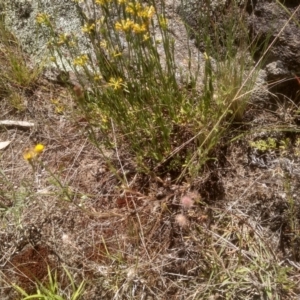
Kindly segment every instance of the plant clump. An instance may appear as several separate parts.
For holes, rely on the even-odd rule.
[[[82,53],[76,33],[67,34],[56,27],[53,18],[42,12],[37,15],[36,21],[42,30],[51,34],[48,44],[51,54],[51,60],[58,65],[63,64],[66,69],[71,67],[80,84],[74,88],[74,96],[81,110],[89,121],[91,133],[96,128],[101,131],[106,145],[115,147],[114,138],[117,133],[120,144],[136,157],[136,162],[143,170],[151,171],[165,165],[167,170],[192,174],[191,166],[196,164],[196,173],[207,159],[210,151],[217,143],[222,132],[238,114],[240,119],[245,108],[245,97],[241,96],[235,99],[242,77],[232,63],[230,69],[235,75],[229,86],[224,72],[228,66],[224,64],[214,71],[211,59],[207,54],[203,68],[204,91],[200,93],[198,75],[190,72],[188,88],[183,86],[177,78],[178,68],[174,53],[175,38],[170,34],[169,23],[166,14],[166,9],[162,1],[159,6],[154,0],[147,4],[139,1],[126,1],[109,0],[105,1],[93,1],[90,7],[86,1],[74,1],[82,20],[82,29],[88,44],[88,50]],[[184,164],[187,168],[183,170]]]

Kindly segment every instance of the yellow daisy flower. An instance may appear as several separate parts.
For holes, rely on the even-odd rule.
[[[43,144],[37,144],[34,148],[34,152],[38,154],[39,154],[43,152],[45,147],[44,146]]]
[[[26,151],[23,155],[24,160],[29,161],[31,161],[34,157],[35,156],[33,152],[29,150],[30,151]]]

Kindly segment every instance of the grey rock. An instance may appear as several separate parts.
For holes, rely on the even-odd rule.
[[[82,32],[82,24],[80,16],[75,4],[73,0],[12,0],[10,1],[0,0],[0,10],[4,16],[5,22],[7,26],[15,35],[20,42],[24,50],[29,53],[36,63],[40,63],[49,53],[47,46],[49,35],[45,34],[37,27],[36,20],[37,14],[42,12],[47,14],[53,16],[52,20],[56,30],[68,34],[75,33],[79,41],[80,52],[93,54],[88,40]],[[190,42],[184,25],[176,13],[173,0],[165,0],[166,10],[166,16],[169,21],[170,33],[175,42],[174,51],[175,59],[177,63],[177,75],[178,80],[189,76],[190,72],[189,68],[191,67],[191,74],[203,70],[202,66],[204,61],[202,55],[196,47]],[[87,13],[94,11],[88,7],[92,5],[92,1],[85,1],[85,12],[88,17],[92,16]],[[65,69],[62,66],[67,64],[68,53],[62,57],[61,69]],[[163,49],[163,45],[157,50],[161,56],[162,63],[164,66]],[[156,38],[160,38],[160,32],[156,25],[155,34]],[[192,61],[189,65],[189,56]],[[55,65],[49,64],[50,68]],[[127,44],[124,43],[124,49]]]
[[[33,63],[36,64],[47,64],[50,66],[54,67],[54,64],[44,60],[50,56],[50,52],[47,45],[50,35],[49,31],[43,30],[37,26],[36,17],[39,13],[45,13],[51,16],[51,21],[58,32],[69,34],[73,32],[79,33],[79,39],[80,51],[84,53],[88,52],[87,41],[81,32],[81,23],[74,2],[70,0],[66,0],[62,1],[58,0],[43,0],[39,1],[35,0],[16,0],[6,1],[0,0],[2,4],[2,13],[4,17],[5,24],[10,31],[14,34],[20,43],[24,51],[30,55]],[[62,57],[62,60],[58,60],[59,64],[63,70],[63,65],[67,66],[67,55]]]
[[[250,101],[261,106],[263,106],[270,101],[270,94],[268,90],[267,77],[267,72],[264,70],[260,70],[257,76],[255,84],[253,90],[251,94]]]
[[[268,79],[272,79],[283,78],[287,76],[291,75],[291,73],[282,61],[275,61],[273,62],[268,64],[265,68],[267,75]]]
[[[248,20],[249,30],[252,39],[256,40],[257,45],[261,45],[257,50],[254,57],[257,60],[261,58],[266,48],[276,39],[264,58],[263,62],[267,77],[266,80],[269,85],[269,94],[278,101],[279,99],[297,101],[297,94],[299,90],[299,84],[296,79],[295,75],[300,75],[300,23],[299,25],[300,16],[299,1],[275,1],[261,0],[259,1],[249,1],[252,3],[248,7],[249,16]],[[289,20],[292,14],[295,14],[293,19]]]
[[[295,2],[299,6],[299,1],[284,1],[286,8],[283,8],[280,4],[275,1],[269,2],[271,1],[261,0],[255,6],[249,19],[249,28],[253,37],[258,37],[258,43],[262,45],[266,45],[266,41],[269,43],[275,39],[287,22],[292,13],[297,9]],[[266,64],[276,61],[280,61],[285,65],[288,70],[298,73],[300,72],[300,28],[299,24],[300,16],[300,8],[296,14],[295,13],[294,19],[289,22],[273,46],[272,46],[266,59]],[[263,49],[262,47],[260,52],[258,50],[257,57],[261,56]]]

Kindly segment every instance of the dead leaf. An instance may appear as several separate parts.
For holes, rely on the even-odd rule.
[[[6,148],[11,142],[12,141],[3,141],[5,142],[0,142],[0,150],[2,150]]]

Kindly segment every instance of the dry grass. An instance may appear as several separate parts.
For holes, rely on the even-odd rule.
[[[219,164],[208,164],[202,176],[187,184],[176,185],[166,177],[156,178],[136,173],[126,153],[109,153],[116,168],[121,160],[125,174],[120,169],[118,174],[125,176],[130,188],[126,188],[115,173],[109,171],[109,167],[99,154],[98,150],[89,143],[83,130],[84,120],[68,111],[58,116],[50,99],[55,97],[65,104],[72,101],[63,88],[46,82],[44,87],[41,83],[27,103],[38,103],[33,111],[24,113],[23,119],[36,122],[37,126],[31,133],[10,127],[1,133],[1,138],[14,139],[14,143],[1,155],[1,202],[4,206],[1,213],[1,274],[2,286],[0,294],[12,299],[17,299],[11,283],[15,283],[30,293],[34,293],[36,281],[47,282],[47,267],[58,271],[61,295],[69,299],[71,289],[65,283],[62,266],[67,266],[78,285],[83,279],[86,283],[83,299],[166,299],[294,299],[298,297],[298,258],[297,254],[298,210],[296,195],[297,174],[289,174],[274,167],[262,168],[249,164],[247,153],[249,136],[242,141],[220,148],[216,153]],[[21,158],[25,148],[39,141],[47,146],[41,159],[43,164],[34,169]],[[255,131],[266,125],[266,120],[275,121],[268,115],[249,110],[249,114],[262,122]],[[181,200],[186,195],[193,198],[191,203],[182,205]],[[276,139],[281,140],[285,133],[280,133]]]

